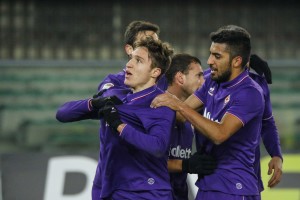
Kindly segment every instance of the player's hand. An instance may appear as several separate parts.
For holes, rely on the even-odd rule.
[[[257,73],[262,76],[263,75],[265,76],[267,83],[272,84],[272,74],[267,62],[255,54],[251,54],[250,59],[249,66],[257,72],[255,73]]]
[[[119,125],[123,124],[123,123],[120,118],[118,111],[115,106],[113,102],[112,101],[108,101],[105,105],[103,109],[100,109],[99,112],[103,117],[104,119],[110,127],[116,131]]]
[[[172,109],[173,110],[177,111],[179,108],[179,104],[182,103],[176,96],[168,93],[164,93],[164,94],[159,95],[156,97],[154,99],[151,103],[150,107],[152,108],[156,108],[162,106],[166,106]]]
[[[108,101],[112,102],[114,105],[118,105],[122,104],[122,101],[116,96],[110,96],[108,97],[100,97],[94,98],[91,100],[91,104],[94,109],[100,109],[104,107]]]
[[[188,159],[182,161],[182,171],[185,172],[192,174],[197,174],[200,176],[208,175],[213,173],[217,166],[217,162],[216,161],[212,156],[208,155],[201,154],[197,152],[196,152]]]
[[[281,180],[282,174],[282,159],[280,157],[274,156],[270,161],[268,165],[269,167],[268,171],[268,175],[271,175],[272,173],[272,176],[268,182],[268,187],[273,188],[271,187],[275,187]]]

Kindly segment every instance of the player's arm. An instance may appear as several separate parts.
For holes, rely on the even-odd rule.
[[[241,128],[246,122],[246,121],[255,116],[262,111],[264,107],[264,103],[260,92],[253,88],[248,87],[243,93],[239,93],[235,95],[237,100],[228,110],[219,122],[212,121],[204,117],[194,110],[200,108],[203,104],[201,100],[194,94],[189,97],[187,101],[183,102],[174,98],[170,101],[170,97],[163,97],[168,99],[166,100],[154,99],[152,107],[167,106],[176,111],[192,124],[195,128],[214,143],[218,145],[224,142]],[[252,113],[247,115],[245,118],[245,113]],[[250,95],[252,96],[245,96],[245,94]],[[204,93],[201,89],[200,92]]]
[[[58,110],[57,109],[56,117],[58,121],[63,122],[71,122],[88,119],[99,119],[98,110],[102,108],[106,105],[107,102],[112,102],[117,105],[122,104],[122,102],[118,97],[114,96],[110,96],[106,97],[98,97],[89,99],[73,101],[67,102],[60,106]]]
[[[147,152],[157,157],[164,156],[169,146],[170,135],[175,117],[175,112],[167,108],[160,108],[157,115],[153,115],[149,118],[149,113],[144,113],[144,117],[148,118],[144,125],[145,131],[138,130],[130,124],[123,122],[116,107],[114,106],[108,106],[102,110],[104,119],[109,125],[113,129],[117,132],[122,139],[131,144],[137,148]]]
[[[220,123],[215,122],[208,119],[199,114],[196,110],[200,109],[204,105],[195,95],[191,95],[185,102],[180,101],[180,100],[173,96],[168,94],[162,94],[154,99],[151,105],[154,107],[167,106],[176,111],[177,111],[177,116],[180,116],[187,120],[198,130],[204,135],[209,138],[212,142],[216,144],[220,144],[225,141],[233,134],[243,126],[243,124],[238,118],[231,114],[225,114],[225,115]]]
[[[269,89],[267,84],[265,81],[260,84],[264,91],[265,104],[264,117],[263,115],[261,135],[262,139],[262,140],[267,151],[271,157],[271,160],[269,161],[268,168],[268,173],[269,175],[273,174],[268,182],[268,187],[273,187],[277,185],[281,180],[282,174],[282,166],[283,160],[281,150],[279,135],[272,112],[272,108]]]
[[[172,109],[173,110],[177,111],[180,109],[179,106],[183,102],[180,100],[174,95],[167,93],[159,95],[152,101],[152,102],[150,106],[153,108],[156,108],[162,106],[166,106]],[[189,107],[195,110],[198,110],[202,108],[203,107],[203,103],[194,95],[190,95],[185,101],[185,103],[189,105]],[[176,119],[179,121],[183,122],[186,120],[184,116],[179,112],[176,112]]]
[[[220,123],[212,121],[204,117],[184,103],[180,104],[178,112],[186,119],[200,132],[205,136],[211,140],[214,144],[220,144],[227,140],[229,138],[240,129],[243,125],[242,121],[234,115],[230,113],[226,113],[223,117]]]
[[[97,111],[92,109],[90,102],[91,99],[87,99],[83,100],[71,101],[65,103],[58,108],[56,115],[56,119],[61,122],[71,122],[88,119],[97,119]]]
[[[258,82],[263,90],[264,94],[265,103],[265,107],[263,117],[262,124],[261,137],[265,147],[267,151],[271,157],[271,159],[268,164],[268,174],[272,175],[268,183],[268,187],[273,187],[277,185],[281,180],[282,174],[282,166],[283,160],[281,150],[279,135],[272,112],[272,108],[269,88],[265,78],[256,80],[260,81],[261,82]]]
[[[283,160],[281,152],[280,143],[278,132],[275,123],[273,116],[271,117],[263,120],[262,124],[262,130],[261,134],[262,140],[267,151],[271,157],[271,159],[268,164],[268,175],[272,175],[269,181],[268,182],[268,187],[274,187],[281,181],[282,175],[282,168]]]
[[[242,127],[242,122],[237,118],[233,115],[229,114],[225,114],[225,115],[220,123],[214,122],[210,120],[205,118],[196,111],[201,108],[203,104],[195,95],[191,95],[184,103],[177,98],[167,94],[164,94],[159,96],[153,100],[152,105],[155,107],[163,106],[167,106],[176,111],[177,111],[177,116],[181,116],[187,120],[198,130],[216,144],[220,144],[225,141],[234,133]]]

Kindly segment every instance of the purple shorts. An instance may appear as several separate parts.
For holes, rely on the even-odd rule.
[[[261,200],[260,195],[250,195],[252,196],[246,195],[240,195],[228,194],[216,191],[201,191],[199,189],[196,197],[195,200],[209,200],[213,199],[226,200]]]
[[[92,192],[92,200],[116,200],[120,199],[124,200],[139,199],[149,199],[158,200],[156,199],[163,200],[173,200],[172,194],[171,190],[160,190],[140,191],[129,191],[117,190],[113,193],[111,197],[104,198],[100,198],[101,192],[101,188],[94,184],[93,183]]]
[[[140,191],[128,191],[118,190],[114,192],[111,199],[114,200],[122,199],[123,200],[141,199],[158,200],[171,200],[173,199],[171,190],[158,190]]]

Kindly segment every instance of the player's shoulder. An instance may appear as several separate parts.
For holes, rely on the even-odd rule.
[[[99,83],[98,87],[98,91],[105,89],[109,89],[110,87],[119,86],[125,87],[124,83],[125,75],[125,71],[123,70],[115,74],[109,74]]]
[[[265,77],[250,71],[249,70],[249,75],[251,78],[252,79],[261,86],[263,86],[267,85],[267,82]]]

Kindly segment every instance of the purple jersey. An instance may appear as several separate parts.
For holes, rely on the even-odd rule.
[[[268,85],[264,77],[261,76],[250,71],[249,76],[260,85],[263,90],[263,92],[265,103],[265,107],[263,117],[261,135],[262,140],[267,151],[271,157],[275,156],[282,157],[280,145],[280,141],[278,132],[272,112],[272,107],[270,99],[270,93]],[[259,145],[256,150],[256,154],[255,159],[254,168],[258,178],[258,187],[260,192],[264,190],[263,183],[261,178],[260,161],[260,150]],[[196,145],[198,149],[205,148],[207,141],[202,135],[196,134]],[[208,78],[210,74],[210,69],[204,70],[205,78]]]
[[[183,124],[177,124],[172,132],[171,142],[169,155],[169,159],[185,159],[190,157],[193,137],[193,131],[190,123],[185,123]],[[187,173],[170,173],[170,180],[173,191],[174,199],[188,199],[188,188],[186,180],[187,178]],[[124,85],[125,74],[124,70],[116,74],[111,74],[106,77],[99,85],[98,90],[106,89],[113,86],[126,87],[128,87]],[[168,85],[166,79],[163,74],[157,83],[157,86],[162,90],[166,90]],[[187,157],[183,157],[179,155],[183,151],[185,151]]]
[[[117,95],[125,104],[117,106],[122,120],[126,125],[120,136],[112,131],[108,126],[107,128],[104,120],[101,120],[100,133],[100,156],[94,180],[95,190],[93,194],[101,194],[101,197],[108,197],[114,192],[119,195],[118,191],[142,191],[157,190],[158,192],[151,192],[148,196],[161,194],[168,200],[167,191],[171,191],[169,176],[167,166],[168,151],[171,132],[175,116],[175,112],[165,106],[157,109],[150,108],[150,104],[154,97],[164,92],[155,86],[134,94],[131,94],[129,89],[115,86],[104,93],[103,96]],[[64,104],[58,109],[56,117],[60,122],[68,122],[86,119],[98,119],[98,112],[89,106],[90,99],[84,100],[72,101]]]
[[[159,94],[164,92],[154,86],[140,92],[132,94],[128,94],[124,100],[124,104],[116,106],[119,112],[121,119],[126,125],[120,135],[111,129],[101,120],[100,143],[100,158],[98,166],[99,176],[97,173],[94,182],[97,185],[102,185],[101,198],[109,197],[120,191],[141,191],[160,190],[162,191],[171,190],[169,176],[167,166],[168,151],[171,132],[175,116],[175,112],[165,106],[157,109],[150,108],[151,101]]]
[[[169,152],[169,159],[181,159],[181,160],[190,158],[192,150],[192,143],[194,134],[192,125],[188,122],[183,123],[177,122],[173,128],[172,133]],[[187,179],[187,173],[184,173],[180,172],[178,173],[170,173],[170,177],[171,185],[173,189],[173,196],[174,200],[188,200],[188,186],[186,181]]]
[[[219,84],[208,77],[203,86],[193,94],[204,104],[203,116],[215,122],[220,122],[223,116],[227,113],[234,115],[243,123],[243,127],[239,130],[226,141],[219,145],[214,145],[211,141],[205,140],[206,145],[203,151],[214,156],[217,160],[218,166],[213,174],[205,176],[197,181],[196,184],[201,191],[217,191],[229,194],[244,195],[258,195],[257,178],[254,170],[255,150],[259,143],[259,139],[262,123],[262,116],[264,108],[264,102],[262,88],[248,76],[248,71],[243,71],[238,77],[231,81]]]

